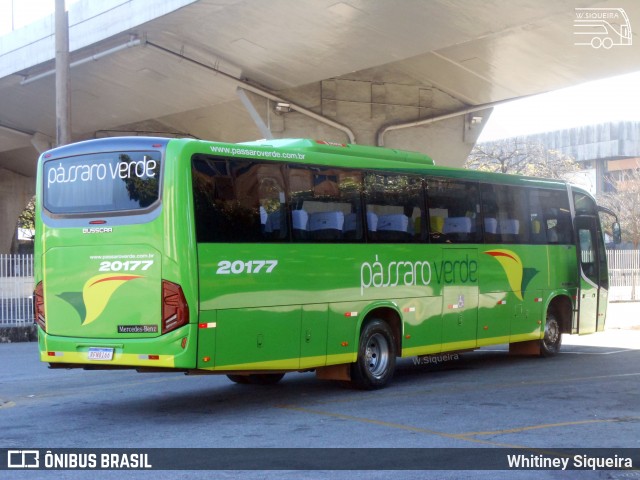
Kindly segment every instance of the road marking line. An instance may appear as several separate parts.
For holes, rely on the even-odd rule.
[[[13,401],[5,400],[0,399],[0,409],[13,407],[17,404]]]
[[[275,408],[278,408],[310,414],[323,416],[386,427],[413,432],[417,433],[421,433],[469,442],[506,448],[523,449],[530,448],[525,446],[512,444],[502,443],[479,439],[472,438],[461,434],[453,434],[424,428],[384,421],[372,419],[364,417],[359,417],[343,414],[316,410],[286,405],[280,405]]]
[[[331,412],[321,411],[287,405],[275,406],[277,408],[315,415],[323,416],[402,430],[416,433],[420,433],[468,442],[506,448],[510,448],[549,454],[559,456],[566,456],[566,454],[551,450],[545,451],[539,449],[526,446],[508,443],[497,442],[473,438],[473,436],[480,435],[497,435],[523,432],[538,429],[599,423],[612,423],[630,420],[638,420],[640,417],[629,417],[614,419],[607,419],[589,420],[551,424],[546,424],[494,431],[478,432],[466,432],[458,434],[448,433],[430,429],[361,417]]]
[[[626,349],[624,350],[620,350],[604,352],[590,352],[568,351],[564,351],[560,353],[566,354],[587,355],[609,355],[621,353],[635,352],[639,350],[631,349]]]
[[[517,388],[540,385],[565,384],[571,382],[596,380],[601,379],[615,379],[619,377],[640,376],[640,372],[618,374],[555,379],[520,381],[512,383],[506,383],[484,384],[468,386],[459,386],[445,389],[446,393],[463,393],[483,390]],[[377,393],[378,397],[382,399],[391,399],[399,397],[406,398],[429,395],[441,395],[442,391],[432,386],[428,389],[423,389],[411,392],[402,392],[395,390],[388,390],[384,393]],[[343,397],[327,400],[310,400],[304,405],[331,405],[356,402],[361,399],[361,395],[353,395],[348,397]]]
[[[579,421],[555,423],[551,424],[543,424],[507,429],[491,431],[465,432],[459,435],[466,436],[489,435],[497,435],[523,432],[531,430],[550,428],[579,425],[602,423],[613,423],[622,422],[630,420],[639,420],[640,417],[622,417],[624,418],[601,419],[596,419]]]

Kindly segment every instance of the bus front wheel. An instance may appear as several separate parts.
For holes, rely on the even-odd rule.
[[[544,336],[542,340],[540,340],[540,354],[544,357],[548,357],[556,355],[560,350],[562,339],[560,325],[554,313],[548,311],[545,325]]]
[[[393,332],[387,323],[378,319],[374,319],[365,324],[361,332],[358,351],[357,361],[351,365],[351,384],[357,388],[370,390],[382,388],[388,384],[394,374],[396,353]]]

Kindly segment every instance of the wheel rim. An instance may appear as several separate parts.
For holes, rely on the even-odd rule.
[[[382,377],[386,372],[389,361],[389,345],[387,339],[382,334],[376,333],[369,338],[365,353],[365,362],[368,370],[371,375],[376,378]]]
[[[555,319],[549,319],[546,323],[545,327],[545,331],[544,340],[546,345],[551,347],[557,344],[560,334],[558,325]]]

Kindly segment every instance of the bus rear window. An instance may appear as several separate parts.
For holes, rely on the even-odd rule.
[[[159,199],[159,192],[161,165],[161,151],[137,151],[135,152],[110,152],[77,156],[47,161],[43,169],[44,208],[54,215],[117,212],[146,210]]]

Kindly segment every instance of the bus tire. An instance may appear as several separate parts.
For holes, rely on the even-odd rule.
[[[371,390],[385,387],[394,375],[396,353],[393,332],[387,323],[379,319],[372,319],[363,326],[360,336],[357,360],[351,366],[351,384],[357,388]]]
[[[547,315],[544,330],[544,337],[540,341],[540,355],[543,357],[549,357],[554,356],[559,352],[562,341],[562,336],[560,326],[555,314],[552,312],[548,312]]]

